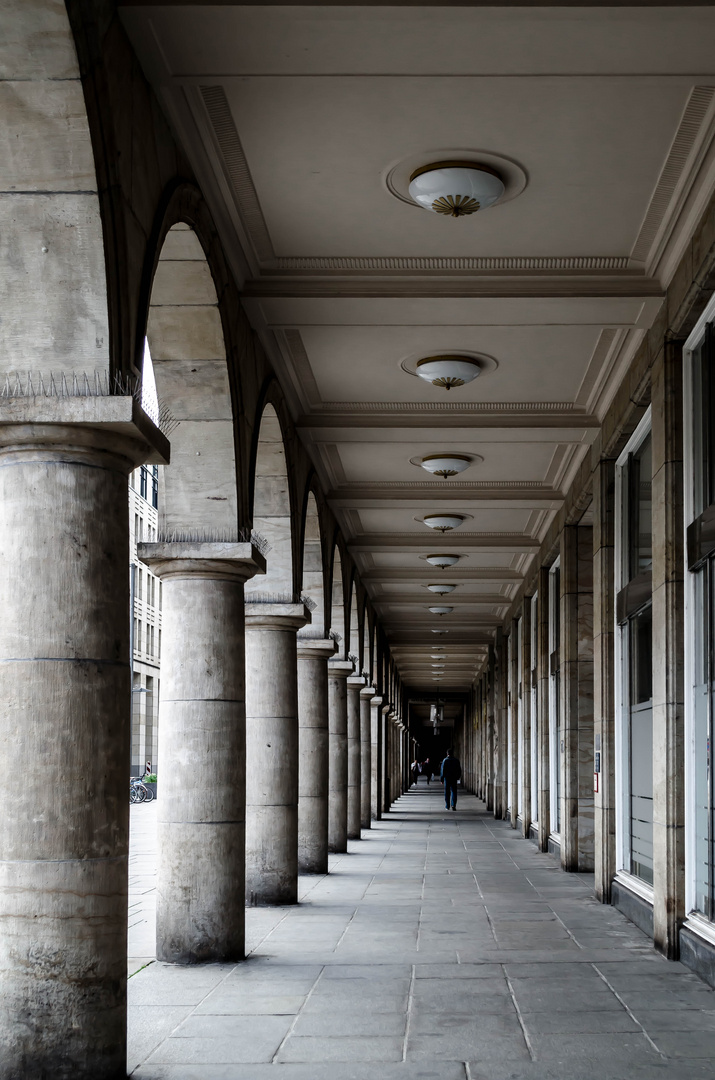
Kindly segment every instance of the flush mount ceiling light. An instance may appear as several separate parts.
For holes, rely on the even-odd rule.
[[[431,613],[442,616],[448,614],[452,613],[454,609],[452,607],[442,606],[433,606],[428,609]]]
[[[453,355],[438,355],[424,358],[416,363],[415,373],[422,379],[447,390],[471,382],[480,374],[481,366],[478,361],[465,356]]]
[[[427,587],[429,591],[437,594],[444,595],[449,593],[455,590],[457,586],[453,584],[429,584]]]
[[[450,633],[449,632],[449,630],[445,629],[432,629],[432,633],[441,635]]]
[[[433,514],[425,516],[422,520],[424,524],[433,529],[443,533],[458,528],[467,520],[464,515],[454,514]]]
[[[433,454],[420,458],[411,459],[411,463],[419,466],[434,475],[446,478],[459,474],[467,469],[477,460],[472,456],[447,452]]]
[[[435,213],[456,218],[470,215],[495,204],[505,193],[505,184],[497,172],[489,166],[468,161],[444,160],[421,166],[412,172],[408,189],[410,197],[420,206]]]
[[[446,554],[431,554],[426,556],[425,559],[431,565],[444,569],[456,565],[459,561],[461,556],[457,554]]]

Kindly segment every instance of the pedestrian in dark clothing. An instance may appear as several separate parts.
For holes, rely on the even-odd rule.
[[[447,755],[442,762],[440,772],[440,777],[444,784],[445,801],[446,809],[450,809],[450,799],[452,811],[456,811],[457,801],[457,787],[462,774],[461,766],[459,760],[453,756],[453,751],[451,747],[447,752]]]
[[[429,758],[424,761],[423,767],[423,771],[425,772],[427,780],[427,785],[429,785],[433,774],[433,770]]]

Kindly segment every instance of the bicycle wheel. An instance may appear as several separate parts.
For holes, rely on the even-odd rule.
[[[155,798],[154,793],[152,789],[148,787],[144,786],[145,795],[145,799],[142,801],[150,802]]]
[[[135,804],[141,801],[140,793],[138,791],[136,785],[130,785],[130,803]]]

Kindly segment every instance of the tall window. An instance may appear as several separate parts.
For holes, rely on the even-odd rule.
[[[712,754],[715,702],[715,329],[715,301],[711,301],[684,348],[685,384],[684,406],[685,452],[684,492],[686,535],[686,768],[686,905],[688,912],[712,922],[715,918],[715,834]]]
[[[534,594],[531,599],[531,618],[530,625],[531,629],[530,666],[530,747],[531,769],[531,819],[533,824],[538,823],[538,793],[539,785],[538,764],[539,760],[538,749],[539,727],[537,666],[538,618],[538,594]]]
[[[561,770],[562,746],[560,693],[560,560],[556,560],[549,572],[549,742],[550,792],[550,824],[552,833],[560,837],[561,825]]]
[[[517,697],[516,707],[517,711],[517,815],[522,818],[524,810],[523,800],[524,740],[524,703],[522,682],[523,678],[523,620],[519,618],[517,626],[516,675],[515,681]]]
[[[511,814],[511,809],[514,804],[512,757],[513,753],[512,724],[513,711],[515,704],[512,698],[512,686],[513,634],[510,634],[507,640],[507,745],[506,761],[507,781],[507,815]]]
[[[617,848],[618,868],[649,886],[653,884],[653,722],[652,689],[652,460],[650,409],[617,462],[616,489],[618,531],[616,558],[616,638],[618,661],[618,704],[616,720],[617,818],[618,822]]]

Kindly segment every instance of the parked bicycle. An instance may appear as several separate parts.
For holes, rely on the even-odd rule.
[[[140,777],[132,777],[130,780],[130,803],[137,804],[135,803],[151,802],[154,798],[154,794],[153,790],[145,785]]]

